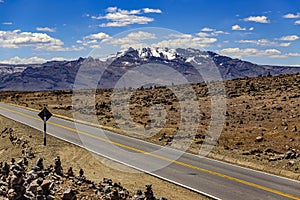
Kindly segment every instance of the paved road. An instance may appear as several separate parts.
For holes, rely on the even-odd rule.
[[[152,144],[110,132],[102,130],[93,126],[82,124],[76,124],[73,122],[56,117],[52,117],[48,122],[48,133],[54,136],[85,148],[98,154],[148,173],[161,178],[175,183],[200,193],[205,194],[215,199],[242,200],[251,200],[255,199],[259,200],[292,199],[300,199],[300,182],[293,180],[237,166],[190,154]],[[35,112],[6,104],[0,103],[0,114],[6,117],[30,126],[39,130],[43,131],[43,124]]]

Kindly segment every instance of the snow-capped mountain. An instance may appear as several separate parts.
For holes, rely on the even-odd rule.
[[[139,57],[142,58],[156,57],[159,58],[168,60],[172,60],[176,58],[178,55],[176,50],[175,49],[163,48],[139,48],[141,49],[137,49]]]
[[[158,48],[149,47],[137,49],[131,48],[120,51],[104,60],[89,58],[82,58],[72,61],[53,61],[38,65],[0,65],[0,90],[20,90],[24,91],[45,90],[51,90],[72,89],[78,70],[84,66],[86,72],[85,76],[79,75],[83,87],[88,87],[92,84],[100,88],[114,88],[117,83],[119,87],[126,87],[140,84],[141,79],[148,78],[153,79],[153,84],[158,83],[169,83],[174,81],[183,80],[193,83],[216,79],[216,70],[224,80],[247,77],[252,77],[269,74],[273,75],[299,73],[300,67],[268,66],[255,64],[245,61],[224,56],[208,51],[202,51],[195,49],[180,49]],[[124,78],[126,76],[127,83]]]
[[[0,75],[5,75],[10,74],[23,72],[27,67],[28,66],[18,66],[10,65],[0,64]]]
[[[117,52],[116,56],[113,58],[118,58],[128,55],[126,54],[130,54],[136,57],[137,58],[146,60],[150,58],[157,58],[167,60],[173,60],[177,58],[179,58],[183,56],[182,53],[183,49],[173,49],[169,48],[153,47],[147,47],[143,48],[140,48],[136,49],[132,48],[125,49],[119,52]],[[185,49],[188,51],[194,53],[201,54],[201,52],[200,50],[190,49]]]

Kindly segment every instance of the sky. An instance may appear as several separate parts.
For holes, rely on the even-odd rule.
[[[140,48],[145,44],[150,45],[146,40],[152,41],[152,46],[176,48],[177,47],[188,48],[188,47],[215,52],[219,54],[249,61],[260,64],[300,66],[300,0],[159,0],[28,0],[0,0],[0,63],[20,64],[31,63],[40,63],[52,60],[70,60],[89,56],[93,50],[103,51],[110,46],[117,45],[121,48],[135,47]]]

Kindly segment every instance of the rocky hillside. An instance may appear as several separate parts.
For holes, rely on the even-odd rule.
[[[73,61],[53,61],[38,65],[0,65],[0,90],[28,91],[59,90],[72,89],[78,71],[82,65],[85,69],[85,74],[81,73],[80,78],[82,87],[89,87],[89,82],[99,88],[113,88],[120,78],[127,72],[135,67],[148,65],[146,72],[149,77],[164,77],[155,81],[162,82],[167,81],[172,82],[179,79],[171,77],[176,77],[176,72],[179,72],[187,80],[192,83],[198,83],[204,80],[218,79],[215,75],[216,68],[220,72],[222,79],[227,80],[246,77],[256,77],[260,75],[264,76],[268,74],[275,76],[281,74],[292,74],[300,72],[300,67],[268,66],[259,65],[237,59],[219,55],[213,52],[207,52],[194,49],[179,49],[155,48],[148,48],[136,49],[130,48],[122,52],[118,52],[115,56],[110,57],[106,60],[101,60],[90,58],[85,59],[81,58]],[[195,68],[195,63],[199,63],[197,67],[205,72],[206,77],[202,77]],[[164,68],[157,70],[153,65],[168,67],[177,71],[172,72]],[[128,87],[135,86],[136,80],[132,79]],[[134,77],[144,77],[145,70]],[[101,80],[98,79],[102,73]]]

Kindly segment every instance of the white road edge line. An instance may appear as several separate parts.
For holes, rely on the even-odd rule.
[[[223,200],[219,198],[204,192],[185,185],[172,180],[158,175],[152,172],[147,171],[131,165],[117,160],[115,159],[97,152],[79,144],[77,144],[73,142],[71,142],[65,139],[48,132],[48,134],[59,139],[72,144],[80,147],[100,156],[102,156],[109,159],[114,161],[132,168],[137,170],[148,174],[161,179],[169,182],[180,186],[185,188],[203,195],[213,199],[216,200]],[[13,120],[23,124],[40,131],[44,131],[43,130],[36,127],[34,127],[25,122],[22,122],[18,120],[13,119],[9,117],[7,117]],[[5,115],[4,117],[6,117]]]
[[[250,168],[245,167],[234,164],[227,162],[214,159],[191,153],[182,151],[174,148],[168,147],[163,147],[166,148],[176,151],[180,153],[183,153],[200,158],[218,162],[223,164],[226,165],[226,164],[232,166],[239,168],[250,170],[256,172],[267,175],[275,177],[284,179],[295,182],[300,184],[300,181],[286,177],[273,174]],[[122,135],[123,136],[130,139],[135,139],[145,143],[154,145],[161,148],[163,146],[153,143],[147,142],[149,141],[140,140],[139,138],[131,137],[130,137],[126,135]],[[65,121],[72,122],[75,124],[77,123],[80,124],[88,126],[91,126],[91,125],[86,124],[70,120],[65,119],[55,116],[55,117]],[[21,109],[34,113],[33,111],[23,108],[6,104],[3,105],[13,106],[12,107]],[[99,128],[103,130],[103,131],[107,131],[111,133],[117,135],[121,135],[108,130],[106,130],[96,126],[92,126],[93,127]]]

